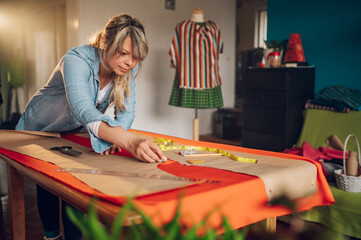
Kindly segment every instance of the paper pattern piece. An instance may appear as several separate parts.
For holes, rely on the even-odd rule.
[[[265,185],[267,195],[270,201],[271,200],[285,193],[290,199],[296,199],[313,193],[317,191],[317,168],[313,163],[301,160],[274,157],[270,156],[251,154],[243,152],[227,151],[237,157],[249,158],[258,160],[257,164],[236,161],[226,156],[198,157],[197,160],[205,160],[201,163],[197,163],[197,166],[211,167],[224,170],[256,176],[262,179]],[[164,152],[167,158],[177,161],[182,164],[187,165],[194,165],[188,162],[189,158],[179,155],[178,151],[174,150]],[[139,137],[144,137],[150,140],[154,138],[137,133]],[[202,154],[209,153],[208,151],[197,151],[197,153]],[[175,142],[174,146],[185,146]]]
[[[51,162],[60,167],[67,168],[78,168],[108,170],[114,171],[144,173],[163,175],[172,175],[157,168],[157,164],[149,164],[125,157],[113,155],[103,156],[90,151],[90,149],[79,145],[61,138],[52,138],[30,134],[26,134],[19,132],[0,130],[0,146],[7,149],[11,150],[43,160]],[[241,173],[256,176],[262,179],[265,185],[265,190],[270,201],[281,194],[286,194],[292,199],[296,199],[315,192],[317,189],[317,170],[315,165],[306,161],[280,158],[276,157],[239,152],[229,151],[232,155],[248,158],[254,158],[258,160],[258,164],[239,162],[225,156],[199,157],[196,159],[204,162],[197,162],[197,166],[209,167]],[[154,180],[108,176],[94,176],[87,174],[83,174],[73,173],[75,177],[101,192],[111,195],[130,196],[128,195],[136,196],[191,185],[183,182],[163,180]],[[77,157],[73,157],[65,155],[57,151],[47,150],[51,147],[65,145],[71,146],[76,150],[83,152],[81,156]],[[186,161],[191,159],[182,156],[176,151],[164,151],[167,158],[177,161],[181,164],[188,165],[193,165]],[[140,137],[151,140],[156,140],[152,137],[132,132]],[[82,132],[79,136],[86,137]]]
[[[227,151],[236,156],[255,159],[259,160],[257,164],[247,163],[237,161],[225,156],[198,158],[205,161],[196,165],[198,166],[211,167],[219,169],[242,173],[259,177],[264,181],[267,195],[270,200],[283,194],[288,195],[292,200],[307,195],[314,193],[317,189],[317,170],[314,164],[306,161],[290,159],[286,159],[269,156],[252,154],[241,152]],[[192,165],[187,162],[188,158],[180,156],[176,151],[164,151],[166,157],[185,165]]]
[[[53,163],[58,166],[64,168],[73,168],[96,169],[116,171],[142,173],[174,176],[157,168],[157,164],[149,164],[130,158],[114,155],[103,156],[89,150],[90,149],[61,138],[51,138],[33,134],[28,134],[18,131],[0,130],[0,146],[4,148],[30,156],[35,158]],[[187,182],[168,180],[146,179],[142,178],[124,177],[85,174],[75,173],[74,176],[95,189],[108,195],[123,196],[135,196],[182,187],[193,184]],[[58,151],[49,150],[49,148],[55,146],[72,146],[75,150],[83,152],[81,156],[74,157],[63,154]]]

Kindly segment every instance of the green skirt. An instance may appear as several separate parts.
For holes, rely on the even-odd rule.
[[[199,89],[191,89],[179,88],[178,80],[175,78],[173,85],[172,91],[169,102],[169,105],[181,107],[206,109],[207,108],[218,108],[223,106],[223,101],[222,94],[220,85],[214,88],[198,90]]]

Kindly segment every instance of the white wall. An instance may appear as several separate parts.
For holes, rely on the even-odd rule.
[[[145,25],[150,49],[149,54],[137,79],[136,94],[136,117],[132,128],[190,139],[192,138],[192,124],[195,113],[194,109],[181,108],[168,105],[172,84],[176,70],[170,68],[170,58],[168,54],[171,40],[176,24],[190,17],[194,8],[199,6],[203,9],[205,18],[214,21],[219,25],[224,43],[224,53],[220,55],[219,67],[223,83],[222,90],[225,107],[234,107],[235,79],[235,37],[236,9],[235,0],[197,0],[176,0],[175,10],[165,9],[165,0],[105,0],[101,1],[95,0],[79,0],[79,44],[87,43],[89,36],[102,29],[110,17],[120,13],[127,13],[140,19]],[[200,133],[212,133],[211,114],[216,109],[197,110],[200,124]]]

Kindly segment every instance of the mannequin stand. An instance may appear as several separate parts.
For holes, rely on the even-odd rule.
[[[199,141],[199,123],[197,109],[196,107],[195,112],[195,118],[193,120],[193,140],[198,141]]]

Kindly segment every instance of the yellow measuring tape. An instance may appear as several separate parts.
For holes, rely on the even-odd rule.
[[[196,146],[174,146],[174,141],[169,139],[163,138],[158,138],[153,142],[155,143],[160,147],[162,151],[177,150],[193,150],[191,149],[197,150],[214,152],[219,153],[232,159],[237,161],[257,164],[259,160],[255,159],[240,157],[236,156],[226,151],[215,148],[202,147]]]

